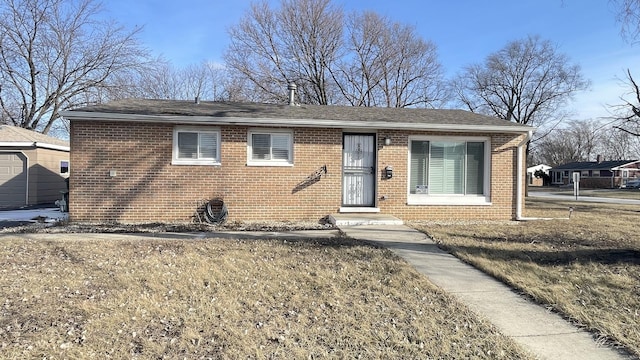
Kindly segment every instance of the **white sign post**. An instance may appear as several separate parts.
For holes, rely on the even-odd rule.
[[[573,175],[574,193],[575,199],[578,200],[579,192],[580,174],[579,172],[575,172],[571,175]]]

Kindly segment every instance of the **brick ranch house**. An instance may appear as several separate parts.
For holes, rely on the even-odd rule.
[[[253,221],[276,220],[317,220],[338,212],[376,212],[392,215],[404,220],[427,219],[518,219],[522,213],[525,175],[524,148],[534,128],[460,110],[410,109],[210,102],[158,100],[125,100],[63,112],[71,125],[70,221],[106,222],[190,221],[202,199],[222,198],[228,210],[228,220]]]
[[[597,161],[577,162],[571,162],[554,167],[549,170],[552,178],[552,185],[567,185],[573,183],[573,174],[576,173],[580,174],[580,186],[590,188],[614,188],[625,187],[628,180],[640,179],[640,160],[603,160],[599,155]]]

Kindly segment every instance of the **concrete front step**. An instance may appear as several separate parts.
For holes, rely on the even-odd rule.
[[[371,225],[403,225],[403,221],[393,216],[384,214],[374,213],[338,213],[329,215],[329,221],[337,227],[344,226]]]

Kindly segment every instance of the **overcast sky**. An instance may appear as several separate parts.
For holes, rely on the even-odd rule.
[[[628,67],[640,75],[640,45],[631,46],[620,37],[620,27],[615,20],[615,10],[608,0],[361,0],[333,0],[347,10],[371,10],[397,21],[415,26],[419,34],[437,45],[440,60],[448,76],[452,76],[468,64],[482,62],[487,55],[500,49],[510,41],[524,38],[529,35],[538,35],[553,42],[575,63],[581,65],[584,76],[591,81],[591,89],[579,95],[571,106],[575,119],[586,119],[607,116],[606,104],[618,104],[625,90],[620,83]],[[205,61],[222,62],[222,56],[228,44],[227,29],[238,22],[249,6],[249,0],[192,0],[187,2],[169,1],[153,1],[109,0],[104,2],[105,14],[127,26],[144,26],[140,39],[156,55],[161,55],[178,67]],[[280,1],[269,0],[275,5]]]

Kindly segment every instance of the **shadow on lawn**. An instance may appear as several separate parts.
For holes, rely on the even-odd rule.
[[[278,232],[265,232],[252,231],[208,232],[170,233],[166,232],[142,233],[95,234],[102,238],[117,238],[123,240],[150,239],[161,241],[184,240],[202,241],[218,239],[233,241],[276,241],[293,246],[302,245],[313,247],[333,247],[337,248],[344,247],[372,246],[379,247],[367,242],[353,239],[342,235],[336,230],[323,230],[315,232],[315,235],[306,235],[304,231]]]
[[[373,246],[380,246],[394,250],[406,251],[416,253],[424,253],[439,254],[452,253],[467,254],[471,256],[483,257],[491,260],[506,261],[518,260],[536,263],[542,265],[565,265],[575,263],[588,263],[640,265],[640,250],[631,248],[619,248],[614,245],[595,247],[595,242],[584,239],[564,239],[563,244],[568,248],[544,249],[513,249],[497,248],[501,244],[515,243],[526,244],[532,242],[532,238],[528,236],[510,236],[503,238],[483,237],[476,235],[466,235],[456,234],[457,237],[467,237],[478,241],[479,245],[449,245],[435,243],[428,239],[424,240],[408,241],[397,240],[387,234],[387,238],[363,240]],[[545,236],[541,236],[537,240],[542,243],[551,244]]]
[[[524,250],[520,249],[514,250],[501,249],[479,246],[452,246],[441,244],[417,242],[389,241],[371,240],[373,241],[364,241],[372,246],[381,247],[403,251],[438,254],[466,254],[498,261],[512,261],[517,260],[550,266],[557,265],[566,265],[574,263],[597,263],[609,265],[621,264],[632,265],[640,265],[640,251],[633,249],[604,248],[576,249],[534,250]]]
[[[593,249],[557,250],[516,250],[496,249],[479,246],[445,246],[444,248],[452,252],[456,252],[500,261],[509,261],[518,260],[535,263],[541,265],[566,265],[574,263],[597,263],[609,265],[621,264],[634,265],[640,265],[640,251],[633,249],[619,249],[607,248]]]

